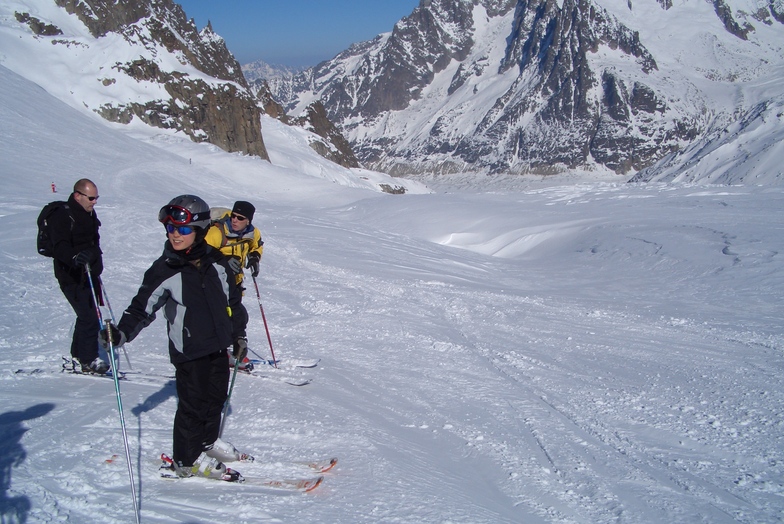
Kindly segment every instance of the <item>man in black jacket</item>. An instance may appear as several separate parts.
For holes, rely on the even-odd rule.
[[[146,272],[138,292],[122,316],[116,328],[111,327],[112,343],[116,348],[133,339],[155,319],[156,312],[161,311],[167,322],[169,359],[176,368],[177,411],[174,418],[172,468],[179,477],[200,476],[231,481],[242,480],[240,473],[226,467],[223,462],[251,458],[241,454],[230,444],[220,439],[221,412],[227,398],[229,375],[227,348],[233,344],[233,355],[241,360],[247,353],[246,327],[248,316],[241,302],[242,296],[226,256],[203,241],[210,224],[210,208],[200,197],[181,194],[160,210],[159,219],[166,229],[167,237],[163,253]],[[108,332],[103,330],[100,337],[108,345]]]
[[[53,260],[54,272],[63,293],[77,315],[71,346],[71,355],[73,360],[78,360],[83,372],[105,374],[110,366],[99,356],[98,334],[100,327],[86,270],[89,265],[98,296],[100,297],[99,277],[103,270],[102,255],[99,232],[100,223],[95,212],[94,207],[99,197],[96,185],[88,179],[80,179],[75,183],[73,191],[67,202],[67,207],[62,207],[56,210],[49,219],[53,248]]]

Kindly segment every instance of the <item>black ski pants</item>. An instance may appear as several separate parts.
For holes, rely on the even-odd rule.
[[[215,442],[219,435],[222,410],[227,397],[230,373],[228,363],[228,354],[224,348],[210,355],[175,365],[176,371],[176,386],[178,397],[178,405],[174,421],[173,436],[173,461],[180,466],[192,466],[206,446]]]
[[[99,322],[93,299],[91,288],[83,283],[60,284],[61,290],[77,315],[71,346],[71,356],[77,358],[83,365],[88,366],[99,356],[98,344]]]

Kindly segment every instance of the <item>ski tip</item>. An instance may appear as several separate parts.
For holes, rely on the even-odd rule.
[[[302,492],[308,492],[312,491],[322,484],[325,478],[324,476],[319,476],[307,482],[302,486]]]
[[[337,464],[338,462],[338,458],[334,457],[326,461],[324,465],[320,468],[320,472],[323,473],[329,471],[334,468]]]

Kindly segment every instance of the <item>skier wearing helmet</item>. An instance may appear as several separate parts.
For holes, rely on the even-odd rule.
[[[175,368],[178,405],[173,428],[173,451],[171,468],[179,477],[200,476],[232,481],[243,480],[239,473],[226,467],[223,462],[235,460],[253,460],[250,456],[240,454],[233,446],[219,439],[222,409],[227,397],[229,374],[227,347],[233,346],[235,358],[244,358],[247,352],[246,331],[247,313],[241,302],[241,292],[225,256],[203,241],[210,224],[210,209],[205,201],[195,195],[180,195],[160,209],[158,220],[165,226],[167,238],[162,254],[146,272],[138,292],[124,312],[118,325],[109,329],[115,348],[132,340],[155,319],[156,312],[160,309],[167,321],[168,343],[170,359]],[[108,332],[103,330],[100,337],[108,346]]]

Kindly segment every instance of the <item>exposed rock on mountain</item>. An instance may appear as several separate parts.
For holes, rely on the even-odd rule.
[[[192,20],[187,20],[181,7],[170,0],[55,0],[56,4],[78,17],[98,44],[102,40],[116,35],[124,40],[129,52],[111,56],[130,56],[127,60],[100,65],[105,102],[94,109],[107,119],[125,123],[136,117],[153,126],[184,131],[195,141],[212,143],[230,152],[241,152],[268,158],[261,134],[260,113],[237,62],[228,50],[223,39],[216,35],[209,25],[199,33]],[[118,95],[120,86],[130,81],[137,84],[136,90],[151,93],[129,99]],[[93,45],[75,35],[53,44],[87,47]]]
[[[291,114],[299,114],[315,99],[321,100],[330,119],[342,129],[364,167],[400,174],[431,172],[554,173],[568,169],[607,170],[621,174],[634,173],[687,146],[713,126],[722,125],[739,110],[732,100],[738,81],[761,77],[770,63],[782,64],[781,0],[770,0],[768,6],[752,11],[740,0],[716,0],[711,4],[690,0],[675,6],[667,0],[641,0],[622,3],[599,0],[424,0],[389,33],[353,46],[333,59],[295,76],[285,89],[271,91]]]
[[[276,101],[264,76],[256,76],[250,84],[258,90],[256,95],[263,111],[268,115],[288,125],[295,125],[303,128],[324,139],[310,141],[310,147],[323,157],[348,168],[359,167],[359,164],[352,150],[351,146],[339,130],[329,119],[323,105],[320,101],[316,101],[306,108],[302,115],[296,118],[290,118],[286,113],[284,108]],[[275,76],[281,74],[280,70],[268,66],[263,68],[258,66],[264,62],[256,62],[255,71],[252,75],[269,75],[272,80],[285,78],[286,71],[282,72],[283,76]],[[243,66],[244,72],[247,66]]]
[[[725,127],[713,129],[681,151],[667,156],[654,165],[634,175],[628,182],[634,183],[665,182],[726,184],[780,184],[784,179],[784,170],[781,161],[784,156],[784,96],[777,96],[754,105]]]
[[[29,13],[20,13],[16,12],[15,17],[17,21],[27,24],[32,32],[36,35],[51,36],[61,35],[63,31],[51,24],[46,24],[37,18],[29,15]]]
[[[307,108],[303,116],[297,117],[292,123],[309,130],[325,139],[324,142],[313,142],[309,145],[322,156],[344,167],[353,168],[360,166],[348,142],[329,119],[323,104],[319,101],[315,101]]]
[[[256,96],[261,107],[264,113],[287,124],[290,124],[290,119],[286,113],[282,105],[277,102],[273,96],[269,87],[266,81],[257,80],[255,84],[257,88]]]

